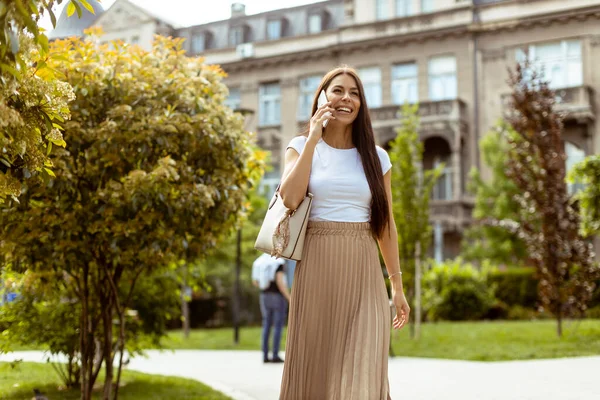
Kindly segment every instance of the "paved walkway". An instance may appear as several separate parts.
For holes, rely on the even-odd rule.
[[[590,400],[600,398],[600,357],[591,357],[545,360],[498,362],[474,362],[397,357],[389,360],[389,369],[391,395],[394,400]],[[255,351],[213,351],[179,350],[175,351],[148,351],[148,358],[135,358],[130,362],[129,369],[154,374],[178,376],[199,380],[237,400],[277,400],[283,364],[262,364],[261,352]],[[19,352],[0,356],[0,361],[18,360],[44,362],[45,358],[41,352]]]

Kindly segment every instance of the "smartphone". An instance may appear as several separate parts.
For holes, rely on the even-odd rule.
[[[317,107],[321,107],[322,106],[329,101],[328,100],[327,98],[324,90],[322,90],[319,95]],[[323,123],[323,128],[326,127],[329,121],[330,120],[325,120]],[[327,113],[331,114],[330,112]]]

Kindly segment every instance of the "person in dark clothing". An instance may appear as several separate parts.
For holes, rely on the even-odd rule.
[[[284,325],[287,312],[287,307],[290,296],[285,275],[285,260],[275,258],[264,253],[254,262],[252,274],[253,280],[253,284],[261,290],[260,297],[260,306],[261,310],[263,327],[262,332],[262,341],[263,363],[272,362],[279,363],[284,361],[279,356],[279,352],[282,329]],[[274,328],[272,354],[272,359],[268,358],[269,350],[270,331],[274,324]]]

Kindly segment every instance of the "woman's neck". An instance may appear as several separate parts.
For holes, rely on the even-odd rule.
[[[339,126],[336,124],[330,122],[329,124],[325,129],[323,135],[323,139],[329,146],[340,149],[346,149],[355,148],[354,144],[352,140],[352,124],[344,126]]]

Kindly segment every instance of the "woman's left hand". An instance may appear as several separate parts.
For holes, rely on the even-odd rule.
[[[396,314],[393,320],[393,329],[399,329],[403,328],[405,324],[409,321],[410,311],[410,307],[406,298],[403,291],[398,291],[392,290],[392,300],[394,305],[396,309]]]

